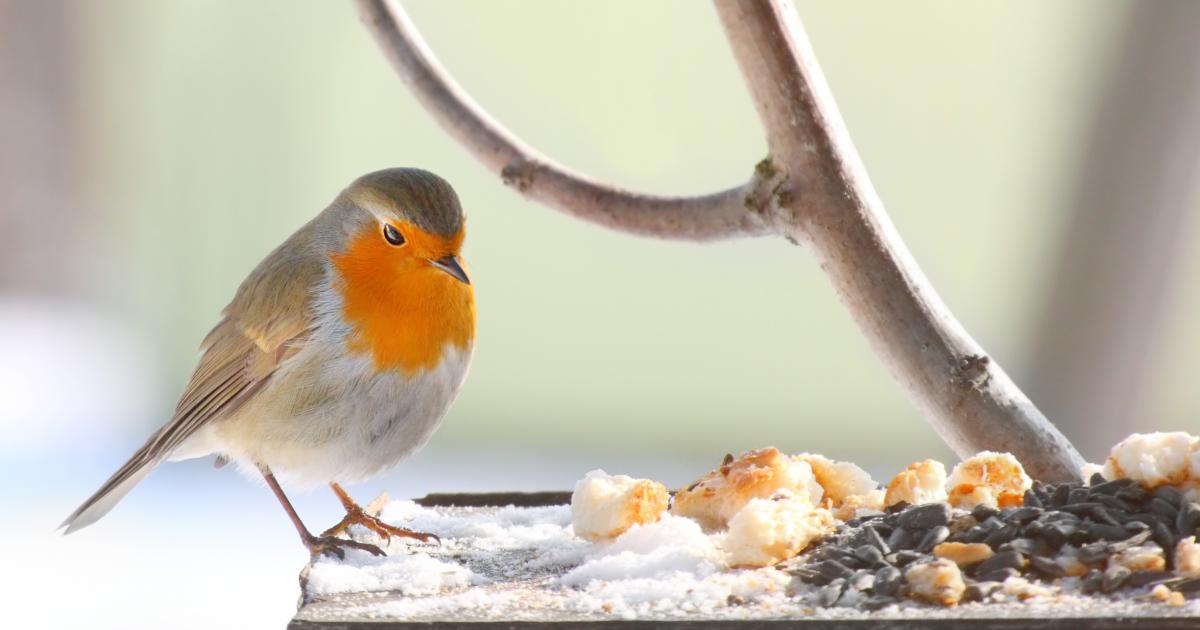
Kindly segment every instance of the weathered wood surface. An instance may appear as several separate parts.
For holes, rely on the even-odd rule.
[[[818,616],[735,620],[694,618],[629,620],[600,618],[551,612],[537,621],[480,618],[478,611],[458,618],[416,621],[361,617],[349,612],[364,606],[403,600],[405,596],[393,593],[356,593],[317,599],[302,605],[289,625],[289,630],[405,630],[423,628],[484,628],[495,630],[581,628],[636,630],[663,627],[685,630],[704,630],[733,627],[749,630],[773,630],[790,627],[814,630],[859,630],[869,628],[881,630],[954,629],[987,630],[1151,630],[1200,630],[1200,618],[1169,606],[1148,603],[1135,606],[1132,613],[1128,603],[1107,607],[1102,604],[1085,612],[1074,609],[1054,610],[1053,605],[1016,603],[957,609],[915,608],[884,615],[867,613],[849,614],[838,610],[839,619],[822,618]],[[546,491],[542,492],[451,493],[431,494],[414,501],[424,507],[537,507],[567,504],[570,498],[570,492]]]

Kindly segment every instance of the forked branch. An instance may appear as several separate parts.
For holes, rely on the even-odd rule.
[[[751,182],[739,188],[700,198],[667,198],[633,194],[599,184],[557,165],[520,142],[472,102],[437,63],[408,18],[394,0],[357,0],[362,16],[395,69],[444,128],[489,167],[530,198],[607,227],[652,236],[701,240],[732,236],[775,233],[809,245],[872,346],[945,441],[961,456],[986,449],[1014,452],[1034,476],[1050,482],[1076,479],[1083,461],[1065,437],[1055,429],[992,359],[971,339],[936,294],[892,226],[860,162],[795,13],[784,0],[716,0],[717,10],[756,105],[772,155],[759,165]]]

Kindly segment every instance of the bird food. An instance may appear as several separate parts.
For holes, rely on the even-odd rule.
[[[1086,480],[1051,484],[1031,480],[1011,454],[979,453],[950,470],[932,460],[915,463],[880,485],[856,465],[809,454],[791,456],[769,447],[725,458],[717,468],[675,492],[669,506],[660,483],[593,471],[578,483],[570,505],[529,508],[427,508],[408,502],[395,502],[381,515],[386,521],[439,534],[441,545],[394,540],[385,559],[354,551],[344,559],[317,558],[307,572],[307,619],[338,619],[350,602],[374,616],[418,621],[444,619],[775,618],[812,617],[839,618],[952,614],[974,616],[1047,615],[1066,608],[1075,616],[1155,614],[1167,618],[1200,614],[1200,440],[1185,434],[1134,435],[1117,445],[1105,465],[1088,465]],[[390,592],[391,599],[353,599],[352,593]]]

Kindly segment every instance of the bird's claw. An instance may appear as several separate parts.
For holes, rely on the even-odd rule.
[[[345,517],[336,525],[323,532],[322,537],[333,537],[343,532],[351,525],[360,525],[380,536],[386,543],[390,543],[392,537],[412,538],[424,542],[434,541],[440,544],[440,538],[433,534],[415,531],[387,524],[375,516],[367,513],[359,507],[355,506],[348,509]]]
[[[340,560],[344,560],[346,547],[366,551],[376,556],[386,556],[385,552],[377,546],[348,539],[340,538],[330,535],[323,535],[319,537],[313,537],[305,541],[306,546],[314,559],[323,554],[329,554],[336,557]]]

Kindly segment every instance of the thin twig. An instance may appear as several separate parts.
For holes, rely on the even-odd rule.
[[[525,196],[576,217],[619,230],[647,236],[695,241],[776,233],[758,200],[769,199],[771,183],[756,171],[749,182],[733,189],[697,197],[670,197],[640,194],[601,183],[563,167],[520,140],[481,109],[444,70],[398,2],[383,0],[358,0],[359,13],[397,73],[446,131],[475,155],[484,165]]]

